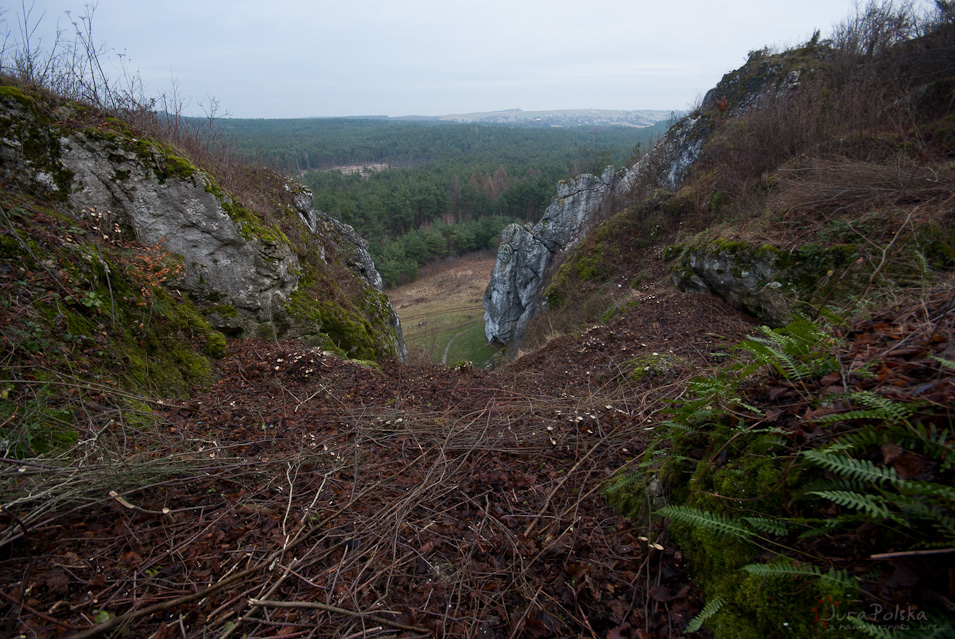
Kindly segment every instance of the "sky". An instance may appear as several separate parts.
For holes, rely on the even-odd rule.
[[[589,4],[579,0],[335,0],[98,0],[92,14],[93,40],[124,59],[141,76],[148,96],[171,95],[174,87],[184,99],[186,115],[201,115],[216,102],[219,117],[263,118],[378,115],[440,115],[520,108],[527,111],[577,108],[682,110],[692,107],[724,74],[744,64],[750,51],[766,46],[785,47],[805,43],[818,28],[824,36],[851,14],[856,0],[598,0]],[[51,41],[56,26],[72,30],[66,10],[74,19],[87,13],[88,2],[64,0],[33,0],[32,21],[43,15],[35,36]],[[32,0],[0,0],[5,30],[16,33],[22,2],[29,8]]]

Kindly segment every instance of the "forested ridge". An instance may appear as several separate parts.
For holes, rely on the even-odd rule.
[[[409,167],[442,160],[458,160],[470,164],[514,164],[544,167],[557,162],[569,166],[594,149],[611,149],[615,161],[622,162],[627,160],[635,145],[657,136],[666,130],[665,122],[646,128],[604,126],[600,127],[555,127],[511,126],[426,120],[407,120],[367,117],[267,119],[218,119],[215,126],[222,132],[235,135],[241,151],[288,171],[326,170],[349,164],[379,162],[396,167]]]
[[[449,256],[493,248],[504,226],[514,221],[535,222],[554,196],[556,182],[582,172],[601,172],[606,165],[625,165],[665,129],[665,123],[641,129],[632,127],[595,127],[549,128],[364,118],[319,118],[283,120],[218,120],[215,127],[224,134],[234,136],[243,154],[295,174],[315,193],[315,207],[351,225],[369,242],[378,268],[387,286],[415,279],[419,266]],[[339,169],[375,164],[373,169],[358,172]]]

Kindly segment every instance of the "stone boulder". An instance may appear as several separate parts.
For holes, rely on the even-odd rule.
[[[99,118],[84,107],[40,94],[28,94],[16,87],[0,85],[0,174],[61,205],[70,216],[90,218],[111,238],[116,234],[171,255],[183,267],[175,280],[164,284],[187,295],[215,327],[229,335],[299,339],[359,359],[408,358],[398,316],[382,292],[382,282],[365,243],[351,227],[315,210],[309,189],[273,174],[262,177],[260,198],[267,203],[268,219],[249,209],[219,186],[213,177],[158,141],[139,135],[120,121]]]
[[[74,180],[67,196],[71,209],[78,215],[98,215],[106,228],[115,224],[131,227],[137,239],[146,246],[159,245],[165,251],[182,256],[184,269],[175,287],[197,300],[234,307],[243,322],[243,333],[258,334],[258,325],[267,326],[278,317],[284,317],[283,308],[298,282],[299,261],[287,243],[280,240],[277,229],[241,227],[226,211],[235,204],[227,195],[218,192],[208,174],[188,168],[177,175],[164,177],[161,181],[137,153],[112,140],[81,136],[61,139],[61,164],[73,173]]]
[[[726,300],[735,307],[756,316],[772,327],[782,326],[791,321],[793,306],[798,297],[793,287],[795,276],[791,256],[769,245],[752,245],[742,242],[715,240],[700,246],[692,247],[685,250],[673,269],[672,281],[681,291],[710,293]]]

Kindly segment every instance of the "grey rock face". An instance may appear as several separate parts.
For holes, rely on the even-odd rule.
[[[558,185],[558,194],[539,223],[532,228],[513,226],[505,229],[495,265],[485,296],[485,333],[488,340],[506,344],[512,348],[518,345],[530,320],[540,307],[539,294],[543,288],[549,267],[559,261],[562,252],[575,245],[601,221],[635,198],[645,197],[652,188],[678,189],[703,154],[704,145],[721,118],[739,115],[795,90],[800,82],[800,70],[788,71],[780,59],[759,53],[752,56],[745,66],[724,76],[718,85],[707,93],[699,109],[676,122],[650,152],[631,167],[614,174],[611,166],[601,177],[586,175]],[[784,314],[770,288],[755,297],[745,295],[769,318]],[[720,279],[703,280],[698,273],[699,286],[715,292],[721,288]],[[721,268],[714,263],[713,268],[700,271],[712,274]],[[687,278],[684,285],[692,286],[692,278]],[[761,285],[750,282],[753,290]]]
[[[258,218],[220,189],[210,176],[154,141],[130,138],[126,130],[67,130],[56,124],[47,104],[13,92],[0,97],[0,174],[11,177],[54,200],[67,204],[72,215],[92,218],[105,234],[130,231],[142,245],[158,247],[182,260],[183,269],[176,280],[164,284],[187,295],[201,307],[212,325],[230,335],[299,338],[365,357],[395,356],[407,362],[407,350],[397,315],[382,291],[382,282],[365,243],[351,227],[315,210],[310,190],[289,180],[285,185],[291,204],[276,211],[299,236],[294,245],[278,227]],[[313,283],[324,277],[336,277],[345,290],[335,300],[310,297],[321,288]],[[73,107],[65,103],[56,109],[59,120],[70,121]],[[296,229],[296,213],[304,226]]]
[[[512,345],[519,343],[526,327],[538,307],[538,295],[543,285],[545,274],[555,255],[573,246],[609,212],[614,193],[625,187],[626,181],[622,172],[617,176],[612,167],[608,167],[601,176],[586,174],[558,184],[558,195],[547,208],[542,219],[530,229],[513,223],[503,231],[497,259],[484,299],[485,319],[485,335],[489,341]]]
[[[370,285],[378,291],[383,291],[383,281],[375,266],[366,241],[360,237],[353,227],[327,215],[321,212],[316,212],[319,217],[336,230],[341,239],[339,247],[348,250],[347,264],[354,272],[360,276]]]
[[[107,149],[102,141],[74,137],[62,140],[62,164],[74,173],[74,183],[68,197],[72,210],[81,215],[98,215],[107,226],[114,223],[131,226],[140,242],[146,245],[160,245],[164,251],[184,256],[184,271],[175,286],[194,299],[213,303],[220,302],[233,306],[244,320],[244,328],[254,334],[257,324],[283,323],[287,298],[298,284],[299,261],[285,243],[263,241],[256,237],[245,237],[223,207],[223,202],[207,188],[209,177],[197,170],[187,177],[170,178],[160,182],[135,153],[111,146]]]
[[[631,171],[643,174],[644,181],[673,189],[678,188],[687,177],[691,168],[701,156],[705,143],[715,128],[719,118],[737,117],[795,91],[801,82],[801,69],[786,71],[782,60],[767,57],[757,51],[742,68],[726,74],[717,85],[706,93],[699,108],[676,122],[658,142],[655,146]]]
[[[288,183],[285,188],[293,193],[295,209],[312,233],[321,236],[332,235],[336,236],[339,249],[347,252],[348,256],[346,262],[352,270],[378,291],[383,290],[383,281],[375,266],[366,241],[360,237],[353,227],[314,209],[314,200],[312,192],[305,186],[295,183]],[[324,261],[325,256],[323,251],[321,257]]]
[[[544,272],[551,258],[551,254],[547,247],[533,231],[517,224],[513,224],[504,229],[498,255],[484,299],[485,336],[490,341],[510,343],[521,336],[537,305],[537,297]]]
[[[295,206],[297,212],[312,232],[321,237],[334,237],[338,249],[346,255],[345,264],[370,286],[379,292],[383,290],[383,281],[375,266],[366,241],[360,237],[353,227],[313,208],[313,196],[308,188],[298,184],[290,184],[288,188],[295,188]],[[384,319],[391,328],[389,336],[393,350],[400,361],[407,362],[409,357],[399,317],[387,298],[380,296],[382,302],[373,311]],[[320,258],[325,260],[324,247]]]
[[[673,274],[673,282],[681,291],[704,292],[716,295],[728,301],[735,307],[755,315],[771,326],[782,326],[792,320],[792,304],[796,297],[789,282],[792,276],[781,263],[780,253],[769,247],[754,247],[743,244],[714,242],[708,245],[688,251]]]

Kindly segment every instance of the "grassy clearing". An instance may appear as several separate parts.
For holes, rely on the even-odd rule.
[[[497,350],[486,342],[483,331],[484,325],[483,295],[494,263],[494,256],[485,252],[430,266],[423,270],[418,280],[410,284],[392,289],[387,292],[401,320],[406,341],[410,351],[419,353],[436,363],[451,363],[467,360],[478,366],[485,365]]]

